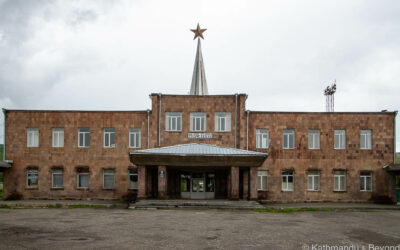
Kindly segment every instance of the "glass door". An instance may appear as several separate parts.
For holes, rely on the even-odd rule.
[[[204,178],[192,178],[191,181],[192,185],[191,186],[191,198],[194,199],[204,199],[205,197],[204,188],[205,190],[205,183]]]

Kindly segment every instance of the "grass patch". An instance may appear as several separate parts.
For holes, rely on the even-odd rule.
[[[373,210],[365,209],[345,209],[325,208],[281,208],[283,209],[276,208],[278,209],[272,208],[265,208],[261,209],[255,209],[256,212],[267,213],[288,213],[307,212],[370,212]]]
[[[103,206],[99,205],[82,204],[81,204],[72,204],[74,205],[70,205],[67,207],[72,209],[73,208],[94,208],[98,209],[99,208],[103,208]]]
[[[0,198],[4,197],[3,196],[3,188],[0,188]]]
[[[0,209],[11,209],[12,207],[8,205],[4,204],[0,204]]]

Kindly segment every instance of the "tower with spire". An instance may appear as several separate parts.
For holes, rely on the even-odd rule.
[[[191,31],[195,33],[194,38],[195,40],[197,37],[197,49],[192,80],[190,91],[190,95],[208,95],[208,91],[206,79],[202,54],[201,49],[201,43],[200,38],[204,39],[203,35],[202,33],[207,30],[205,29],[201,29],[199,25],[198,23],[196,29],[191,29]]]

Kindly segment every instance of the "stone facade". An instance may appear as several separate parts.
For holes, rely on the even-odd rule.
[[[13,167],[5,172],[4,185],[4,196],[19,193],[25,198],[87,198],[118,199],[137,191],[128,188],[128,169],[138,169],[130,162],[129,152],[136,149],[129,148],[129,128],[139,128],[141,132],[141,149],[151,148],[198,142],[226,147],[246,149],[268,153],[268,158],[259,169],[268,171],[267,191],[258,191],[259,198],[275,201],[372,201],[382,199],[394,200],[394,190],[388,183],[392,182],[393,176],[387,174],[381,167],[393,163],[394,145],[394,126],[395,112],[357,113],[277,112],[246,112],[246,94],[233,95],[201,96],[151,94],[152,106],[151,111],[53,111],[6,110],[6,160],[13,160]],[[255,177],[257,169],[251,168],[244,169],[228,166],[226,171],[228,190],[231,198],[245,198],[257,196]],[[139,196],[147,196],[152,193],[161,197],[168,197],[169,183],[177,182],[172,171],[168,179],[157,181],[159,188],[157,192],[153,190],[146,193],[142,190],[156,181],[146,173],[153,171],[164,171],[168,177],[168,166],[158,166],[153,170],[139,165],[138,174]],[[212,139],[190,139],[190,112],[206,112],[206,133],[212,133]],[[166,132],[166,112],[182,112],[182,132]],[[231,130],[227,132],[215,132],[215,112],[231,112]],[[346,191],[333,192],[333,170],[346,170]],[[294,170],[294,191],[281,191],[281,170]],[[51,169],[60,166],[64,171],[64,187],[60,189],[51,189]],[[307,191],[307,171],[320,170],[320,191]],[[270,142],[268,149],[256,149],[256,129],[268,129]],[[77,189],[77,169],[81,167],[89,167],[89,189]],[[282,133],[284,129],[295,129],[295,149],[282,149]],[[90,148],[78,148],[78,127],[90,127]],[[372,175],[372,192],[360,192],[360,171],[370,171]],[[64,127],[64,148],[52,148],[52,128]],[[312,150],[308,149],[308,129],[320,129],[320,149]],[[26,186],[26,169],[32,167],[39,169],[38,186],[33,189]],[[116,138],[116,148],[107,148],[103,146],[104,128],[115,128]],[[372,130],[372,150],[360,150],[360,130]],[[334,129],[342,129],[346,131],[346,148],[341,150],[334,149]],[[111,189],[103,189],[103,169],[115,169],[115,187]],[[27,147],[27,130],[31,126],[39,129],[39,147]],[[240,182],[231,182],[232,176]]]

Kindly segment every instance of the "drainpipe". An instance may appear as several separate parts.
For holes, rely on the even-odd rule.
[[[4,130],[3,137],[4,135],[3,151],[3,159],[1,160],[5,161],[6,157],[6,109],[2,108],[3,113],[4,117]]]
[[[238,106],[238,95],[236,92],[235,97],[235,132],[234,143],[234,147],[237,148],[237,120],[238,108],[237,104]]]
[[[161,133],[160,135],[161,129],[161,96],[162,94],[160,93],[158,94],[159,98],[159,107],[158,112],[159,110],[158,114],[159,112],[158,123],[158,147],[160,147],[161,143]]]
[[[249,122],[249,116],[250,110],[247,110],[246,113],[247,113],[246,122],[246,150],[248,150],[248,138]]]
[[[395,111],[394,114],[394,164],[396,164],[396,118],[398,111]]]
[[[147,109],[147,148],[150,148],[150,111],[151,110]]]

